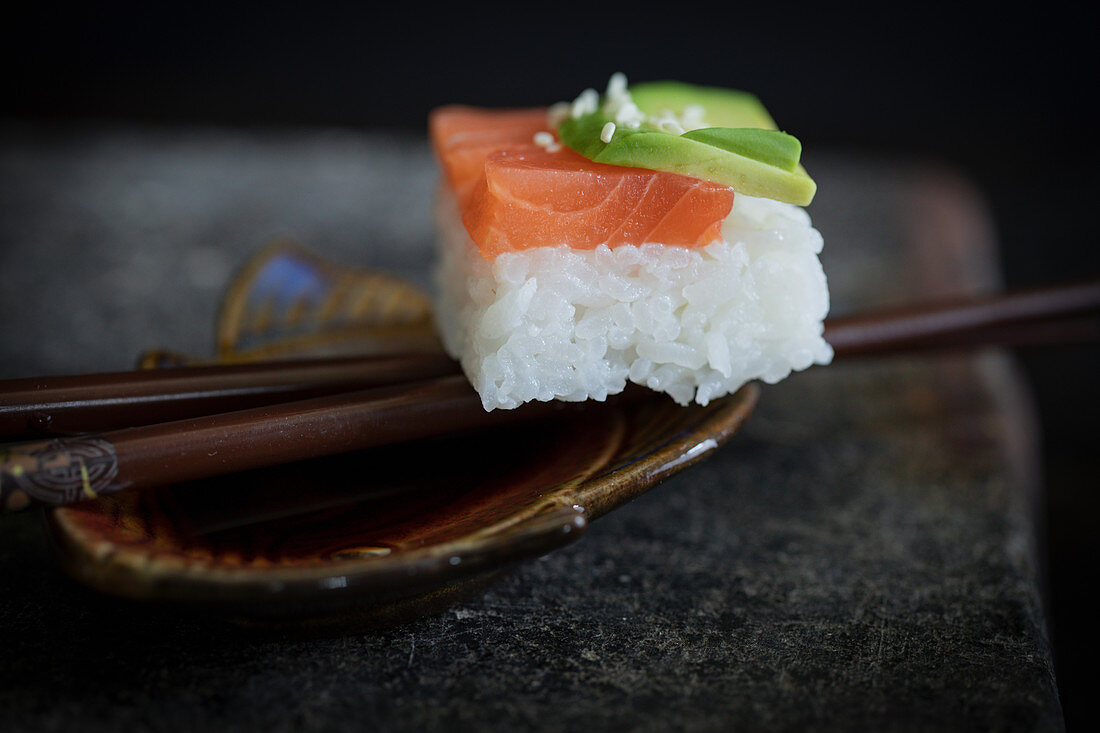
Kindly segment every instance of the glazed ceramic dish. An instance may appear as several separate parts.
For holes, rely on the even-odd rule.
[[[680,407],[663,395],[629,394],[553,420],[416,442],[114,497],[50,511],[47,521],[66,570],[80,582],[111,595],[200,607],[236,620],[304,624],[351,618],[370,624],[388,624],[443,608],[479,590],[513,563],[542,555],[582,536],[590,521],[643,493],[662,479],[704,458],[732,435],[752,410],[759,390],[753,385],[707,406]],[[288,355],[417,348],[434,349],[426,298],[412,286],[383,276],[336,267],[292,246],[271,247],[251,262],[230,288],[219,327],[219,359],[227,361]],[[159,352],[146,357],[147,365],[175,360]]]

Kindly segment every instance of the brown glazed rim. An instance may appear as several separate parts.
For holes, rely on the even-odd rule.
[[[649,453],[609,470],[604,470],[622,438],[609,439],[604,461],[594,463],[591,475],[547,488],[544,500],[505,519],[454,540],[414,550],[404,550],[385,556],[330,560],[291,567],[216,567],[170,554],[135,550],[97,537],[80,523],[81,507],[61,507],[46,512],[46,523],[67,572],[83,583],[109,594],[134,599],[175,601],[213,605],[284,601],[345,600],[366,595],[378,600],[421,592],[504,568],[516,562],[541,555],[576,540],[584,531],[588,522],[637,497],[662,480],[694,464],[727,441],[755,408],[761,388],[752,383],[702,409],[698,418]],[[669,402],[666,409],[684,409]]]

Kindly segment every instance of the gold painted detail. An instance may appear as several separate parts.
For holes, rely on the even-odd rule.
[[[0,507],[18,508],[32,501],[54,505],[61,505],[95,497],[118,489],[118,463],[113,444],[103,438],[82,437],[31,443],[9,447],[0,458]]]

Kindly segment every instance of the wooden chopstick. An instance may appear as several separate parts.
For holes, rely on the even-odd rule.
[[[105,431],[254,407],[458,373],[457,363],[438,353],[419,353],[190,367],[0,381],[0,439],[9,440]],[[1097,327],[1088,317],[1100,313],[1100,280],[1048,288],[829,318],[823,334],[840,358],[927,349],[968,347],[977,344],[1026,345],[1094,340]]]
[[[484,411],[479,397],[464,376],[459,375],[108,432],[99,435],[57,439],[0,448],[0,510],[20,509],[31,503],[64,505],[125,490],[136,490],[456,432],[567,413],[580,408],[584,403],[534,402],[512,410]]]
[[[300,360],[231,365],[213,365],[68,376],[31,378],[0,381],[0,438],[8,440],[104,431],[218,413],[459,373],[458,364],[439,352]]]
[[[42,441],[0,449],[0,511],[21,508],[31,503],[68,504],[123,490],[135,490],[416,439],[542,417],[577,408],[574,403],[530,403],[514,410],[484,411],[476,393],[461,375],[414,380],[455,365],[437,356],[404,356],[389,365],[401,365],[397,373],[379,368],[379,359],[339,359],[341,369],[379,369],[374,378],[401,379],[399,384],[105,432],[98,435]],[[824,332],[839,358],[925,349],[1004,343],[1050,342],[1051,334],[1057,339],[1096,339],[1100,331],[1100,280],[1072,285],[829,319]],[[208,406],[217,404],[218,387],[229,377],[270,375],[291,363],[186,371],[176,375],[195,388],[196,381],[207,386],[212,396]],[[120,389],[123,396],[137,394],[141,384],[146,398],[168,395],[169,376],[161,384],[144,371],[131,375],[91,375],[86,381]],[[300,362],[303,371],[324,374],[323,362]],[[82,378],[73,378],[64,388],[79,391]],[[267,393],[268,398],[287,398],[276,391]],[[92,397],[89,415],[100,408]]]
[[[1030,320],[992,324],[938,333],[922,338],[900,338],[884,340],[878,343],[863,343],[847,340],[834,347],[835,358],[845,360],[867,357],[897,356],[924,351],[968,350],[976,347],[993,346],[1028,348],[1100,343],[1100,313],[1073,317]],[[829,340],[828,328],[824,337]]]
[[[937,348],[950,348],[1023,343],[1050,343],[1061,339],[1075,341],[1090,339],[1096,332],[1094,316],[1100,316],[1100,279],[987,296],[911,306],[826,319],[824,337],[833,347],[836,356],[843,358]]]

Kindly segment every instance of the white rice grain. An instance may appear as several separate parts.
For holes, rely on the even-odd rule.
[[[449,194],[442,194],[438,211],[441,256],[437,270],[436,324],[449,354],[459,359],[487,410],[513,408],[528,400],[600,400],[623,390],[628,380],[668,394],[677,402],[706,404],[754,379],[772,383],[812,364],[828,364],[833,352],[821,336],[829,302],[825,276],[818,260],[822,239],[802,209],[770,200],[738,196],[722,230],[724,239],[695,250],[654,244],[578,251],[561,245],[503,254],[491,262],[485,260],[466,234]]]

